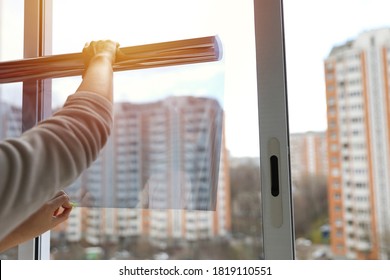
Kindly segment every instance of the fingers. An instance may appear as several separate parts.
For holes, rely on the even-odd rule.
[[[56,224],[61,222],[67,219],[72,209],[73,208],[71,204],[68,195],[63,191],[59,191],[55,196],[55,197],[50,200],[47,204],[48,208],[49,206],[49,211],[51,212],[53,217],[56,221],[55,222]]]
[[[48,203],[48,205],[53,214],[52,219],[54,225],[57,225],[63,222],[68,219],[73,207],[72,206],[69,199],[68,195],[63,191],[60,191],[55,195],[53,199],[51,199]]]
[[[109,40],[101,40],[97,41],[92,41],[88,43],[85,44],[84,49],[90,52],[90,54],[95,54],[101,51],[108,51],[115,52],[119,47],[119,43]]]
[[[68,219],[71,211],[72,211],[72,208],[64,208],[64,210],[59,214],[53,217],[54,221],[54,222],[56,225],[61,223]]]
[[[100,55],[107,56],[113,64],[116,60],[116,56],[119,49],[119,43],[109,40],[100,40],[98,41],[92,41],[88,43],[86,43],[83,49],[84,58],[85,60],[85,64],[88,65],[90,60],[94,57]]]
[[[53,210],[54,210],[60,207],[67,208],[72,208],[72,205],[70,204],[70,200],[68,196],[64,191],[59,191],[51,200],[50,199],[48,203]]]
[[[61,191],[57,192],[53,198],[59,197],[59,196],[63,195],[67,195],[62,189]]]

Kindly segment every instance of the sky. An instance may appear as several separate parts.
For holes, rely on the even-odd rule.
[[[130,71],[115,76],[115,100],[120,101],[145,102],[149,100],[162,98],[166,95],[186,95],[209,96],[217,98],[225,109],[226,133],[226,144],[232,156],[259,156],[254,38],[253,17],[253,0],[198,0],[194,1],[182,0],[115,0],[110,1],[90,0],[53,0],[53,54],[80,52],[85,43],[92,40],[109,39],[119,42],[122,47],[214,35],[220,36],[223,49],[223,60],[211,63],[155,69]],[[288,103],[289,107],[289,132],[322,131],[326,129],[326,113],[323,62],[333,46],[340,44],[354,38],[364,31],[381,27],[390,27],[390,1],[384,0],[284,0]],[[21,58],[22,50],[21,42],[23,31],[20,21],[20,10],[21,0],[3,0],[3,11],[0,18],[3,26],[13,26],[12,30],[8,28],[1,30],[0,58],[14,59]],[[76,88],[81,78],[67,78],[53,81],[53,103],[61,104],[69,93]],[[2,92],[9,91],[3,87]]]
[[[390,27],[390,1],[383,0],[284,0],[285,38],[286,42],[287,72],[287,78],[289,102],[290,132],[320,131],[326,129],[326,115],[325,90],[323,68],[323,62],[333,46],[338,45],[355,38],[362,32],[383,27]]]

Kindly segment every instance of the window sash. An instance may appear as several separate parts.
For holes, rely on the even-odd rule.
[[[257,66],[259,133],[260,145],[261,179],[263,218],[264,259],[291,259],[295,258],[294,249],[294,242],[290,177],[289,154],[289,142],[287,112],[287,97],[286,86],[283,20],[283,0],[254,0],[254,7]],[[51,54],[51,12],[52,0],[25,0],[25,30],[25,58],[37,58],[42,61],[47,56]],[[24,80],[23,93],[23,129],[25,130],[33,126],[40,120],[51,115],[51,80],[43,77],[35,77],[34,82]],[[19,259],[50,259],[50,243],[49,232],[31,241],[19,246]],[[279,197],[272,196],[271,189],[271,168],[270,159],[273,155],[278,157],[278,167]],[[76,54],[76,66],[72,64],[72,67],[78,67],[77,71],[70,75],[80,75],[82,62],[80,54]],[[213,59],[218,59],[219,55],[216,47]],[[129,69],[120,66],[117,71]],[[72,55],[65,55],[66,60]],[[28,116],[25,112],[31,112]]]
[[[51,18],[52,0],[25,0],[24,3],[24,57],[27,58],[43,56],[51,54],[51,29],[52,23]],[[37,124],[41,120],[51,115],[51,80],[31,80],[23,82],[22,121],[22,131],[25,131]],[[50,259],[50,231],[44,234],[22,244],[18,246],[18,259],[28,260],[33,259]]]

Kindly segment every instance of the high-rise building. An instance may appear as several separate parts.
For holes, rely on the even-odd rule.
[[[331,248],[334,255],[340,257],[364,259],[390,259],[390,123],[390,28],[383,28],[362,33],[355,39],[333,48],[324,62],[326,84],[328,133],[327,138],[329,167],[328,186],[331,233]]]
[[[158,102],[138,104],[128,103],[116,103],[114,113],[114,127],[110,138],[99,158],[80,178],[77,182],[67,189],[68,193],[76,199],[82,207],[74,209],[68,222],[63,225],[68,241],[79,241],[84,237],[88,243],[97,245],[107,241],[113,242],[126,240],[140,236],[145,236],[155,245],[163,248],[179,240],[191,241],[226,235],[230,230],[230,203],[228,159],[224,141],[223,120],[223,110],[215,99],[188,97],[171,97]]]
[[[22,129],[22,112],[21,107],[16,106],[5,102],[0,99],[0,139],[5,139],[11,137],[16,137],[21,135]]]
[[[294,133],[290,135],[290,151],[291,171],[291,175],[294,185],[299,185],[301,180],[305,179],[305,177],[322,175],[326,177],[328,168],[327,159],[326,132],[306,132],[304,133]]]

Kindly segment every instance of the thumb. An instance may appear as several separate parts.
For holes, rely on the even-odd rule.
[[[49,202],[51,211],[53,211],[53,220],[55,224],[56,225],[57,225],[63,222],[68,219],[69,215],[72,210],[72,207],[69,201],[69,198],[66,193],[64,193],[60,195],[56,197],[55,197]],[[64,208],[62,212],[60,212],[60,208]]]
[[[71,212],[73,208],[64,208],[63,212],[54,217],[53,216],[54,222],[57,225],[63,222],[69,218],[70,212]]]

